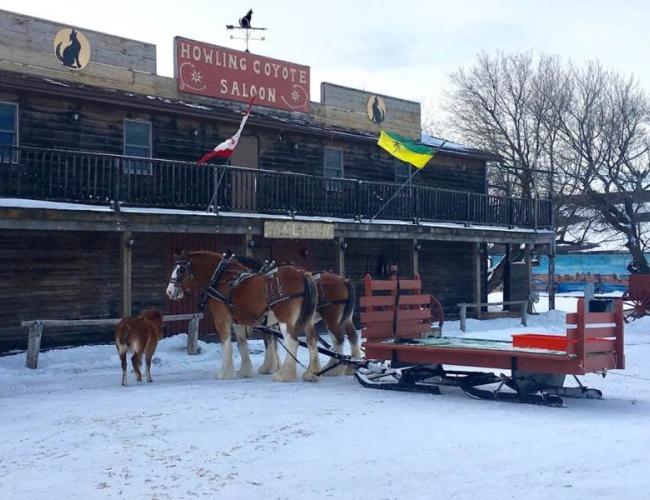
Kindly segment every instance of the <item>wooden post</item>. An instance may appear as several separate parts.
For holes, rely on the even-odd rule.
[[[526,299],[528,299],[532,290],[532,244],[526,244],[524,253],[525,257],[526,273]],[[522,307],[531,308],[528,312],[532,312],[532,304],[532,303],[527,301]]]
[[[504,265],[503,286],[503,301],[511,301],[511,244],[507,243],[505,246]]]
[[[548,290],[549,310],[555,310],[555,244],[555,239],[552,240],[551,246],[551,250],[548,256]]]
[[[43,324],[39,321],[35,321],[30,327],[28,341],[28,346],[26,360],[26,368],[36,369],[37,367],[43,328]]]
[[[253,240],[252,235],[250,231],[248,231],[245,236],[245,256],[248,257],[253,257],[253,252],[251,242],[253,242]]]
[[[120,244],[120,263],[121,273],[120,277],[121,285],[121,317],[132,316],[132,284],[131,280],[132,264],[132,247],[134,242],[131,231],[126,231],[121,233]]]
[[[336,259],[337,273],[341,276],[345,276],[345,252],[347,249],[347,244],[344,238],[340,237],[334,240],[337,246],[335,253]]]
[[[187,351],[189,355],[197,355],[200,351],[198,345],[199,319],[200,319],[199,314],[195,313],[190,320],[188,330],[188,336]]]
[[[482,254],[481,250],[480,243],[474,243],[473,246],[473,301],[478,304],[482,302],[481,292],[482,288],[481,283],[481,262]],[[479,306],[477,309],[477,319],[481,320],[482,307]]]
[[[523,326],[527,326],[528,310],[529,305],[529,301],[525,300],[522,305],[521,308],[521,322]]]
[[[466,326],[466,310],[467,304],[463,303],[459,304],[460,308],[460,328],[464,333]]]
[[[419,252],[421,248],[421,245],[417,239],[413,239],[412,258],[412,265],[413,275],[419,275]]]
[[[624,342],[624,330],[623,307],[622,300],[616,298],[615,303],[615,319],[616,335],[615,339],[616,353],[616,369],[625,369]]]

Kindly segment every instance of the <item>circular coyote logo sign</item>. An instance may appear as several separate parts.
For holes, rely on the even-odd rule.
[[[75,70],[81,70],[87,65],[90,59],[90,46],[86,37],[80,32],[73,28],[63,28],[56,35],[53,44],[54,54],[61,64],[68,68]]]
[[[368,98],[367,105],[367,111],[368,117],[372,122],[376,124],[380,124],[384,121],[386,114],[386,109],[385,104],[382,98],[376,95],[372,95]]]

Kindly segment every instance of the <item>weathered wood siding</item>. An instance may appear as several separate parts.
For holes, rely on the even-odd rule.
[[[328,83],[321,83],[321,107],[315,107],[313,111],[317,118],[327,125],[378,133],[385,129],[396,131],[407,137],[419,140],[421,128],[421,117],[420,103]],[[385,120],[378,125],[368,118],[367,108],[368,99],[374,95],[381,97],[385,105]]]
[[[419,273],[423,282],[423,290],[435,296],[442,304],[446,317],[453,318],[459,318],[458,303],[467,302],[474,302],[473,259],[473,243],[421,241],[421,248],[419,254]],[[482,275],[485,275],[485,266],[482,266]]]
[[[27,91],[0,91],[0,101],[19,103],[19,137],[21,146],[81,150],[113,154],[123,154],[124,119],[142,120],[152,122],[152,148],[154,157],[184,161],[194,161],[236,131],[237,124],[224,122],[174,113],[166,113],[144,107],[137,109],[126,105],[122,106],[77,99],[57,99]],[[394,184],[396,160],[372,142],[366,141],[345,142],[316,135],[292,133],[249,125],[245,134],[259,141],[259,167],[267,170],[290,171],[317,176],[324,175],[324,151],[326,147],[340,148],[343,152],[343,177]],[[412,179],[416,185],[485,193],[485,165],[483,161],[447,156],[439,154]],[[74,120],[75,112],[80,116]]]
[[[119,233],[91,232],[4,231],[0,236],[0,302],[0,351],[15,348],[26,349],[28,329],[19,327],[21,321],[40,319],[70,319],[119,318],[120,304]],[[140,236],[136,234],[133,250],[133,314],[144,308],[157,307],[166,312],[167,302],[165,288],[169,277],[165,236],[148,234]],[[47,327],[44,332],[42,348],[88,342],[112,342],[113,328],[58,329]]]
[[[486,166],[485,161],[481,160],[449,156],[442,154],[436,154],[423,169],[421,169],[413,179],[413,184],[419,186],[429,186],[444,189],[456,190],[465,192],[482,193],[487,193],[486,172]]]
[[[88,70],[92,73],[92,66],[96,64],[151,73],[156,73],[156,45],[111,35],[8,11],[0,10],[0,60],[26,64],[45,68],[68,75],[74,72],[63,66],[54,55],[53,42],[58,31],[65,28],[76,28],[86,36],[91,48],[91,56]],[[96,71],[102,69],[97,66]]]

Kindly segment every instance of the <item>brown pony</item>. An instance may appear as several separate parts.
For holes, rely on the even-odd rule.
[[[207,290],[207,300],[223,350],[223,365],[216,378],[223,379],[232,379],[234,374],[232,345],[230,335],[232,324],[255,326],[278,323],[289,353],[282,366],[272,377],[277,381],[292,381],[296,379],[296,359],[299,334],[305,330],[309,353],[309,364],[303,375],[304,381],[315,381],[320,370],[316,334],[313,326],[317,302],[316,287],[310,273],[293,266],[284,266],[265,272],[250,272],[248,267],[239,262],[233,257],[228,258],[217,252],[200,251],[183,253],[177,257],[166,292],[170,300],[181,300],[192,284]],[[250,363],[250,357],[246,361],[242,352],[242,362]],[[249,353],[246,346],[246,358]]]
[[[148,309],[141,312],[140,317],[126,317],[119,322],[116,329],[115,342],[118,353],[120,357],[123,372],[122,379],[122,385],[127,386],[127,363],[126,358],[127,352],[133,352],[132,365],[138,382],[143,380],[140,368],[142,364],[142,355],[145,354],[146,362],[147,381],[152,383],[151,370],[151,362],[159,340],[162,335],[163,316],[161,312],[155,309]]]
[[[362,359],[359,341],[359,335],[352,321],[352,317],[356,301],[355,289],[349,279],[332,272],[323,271],[312,275],[317,287],[318,299],[315,323],[322,320],[331,336],[333,351],[342,355],[344,341],[347,336],[351,349],[351,357],[358,359]],[[271,373],[278,359],[276,338],[265,335],[264,340],[266,349],[264,361],[259,369],[259,373]],[[354,373],[354,367],[347,368],[341,365],[335,366],[339,363],[335,358],[331,358],[323,370],[324,374],[332,376]],[[236,331],[239,341],[240,332]]]

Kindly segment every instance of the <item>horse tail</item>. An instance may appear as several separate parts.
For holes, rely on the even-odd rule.
[[[314,281],[309,273],[303,273],[303,277],[304,291],[300,314],[295,327],[296,334],[299,334],[303,332],[308,322],[313,321],[314,315],[316,311],[318,295]]]
[[[344,279],[345,285],[348,292],[348,298],[346,303],[345,303],[343,312],[341,318],[341,323],[350,320],[354,311],[356,303],[356,293],[354,285],[349,279]]]
[[[128,322],[122,321],[117,325],[116,332],[115,342],[117,347],[120,352],[128,350],[129,344],[129,336],[131,332],[131,327]]]

